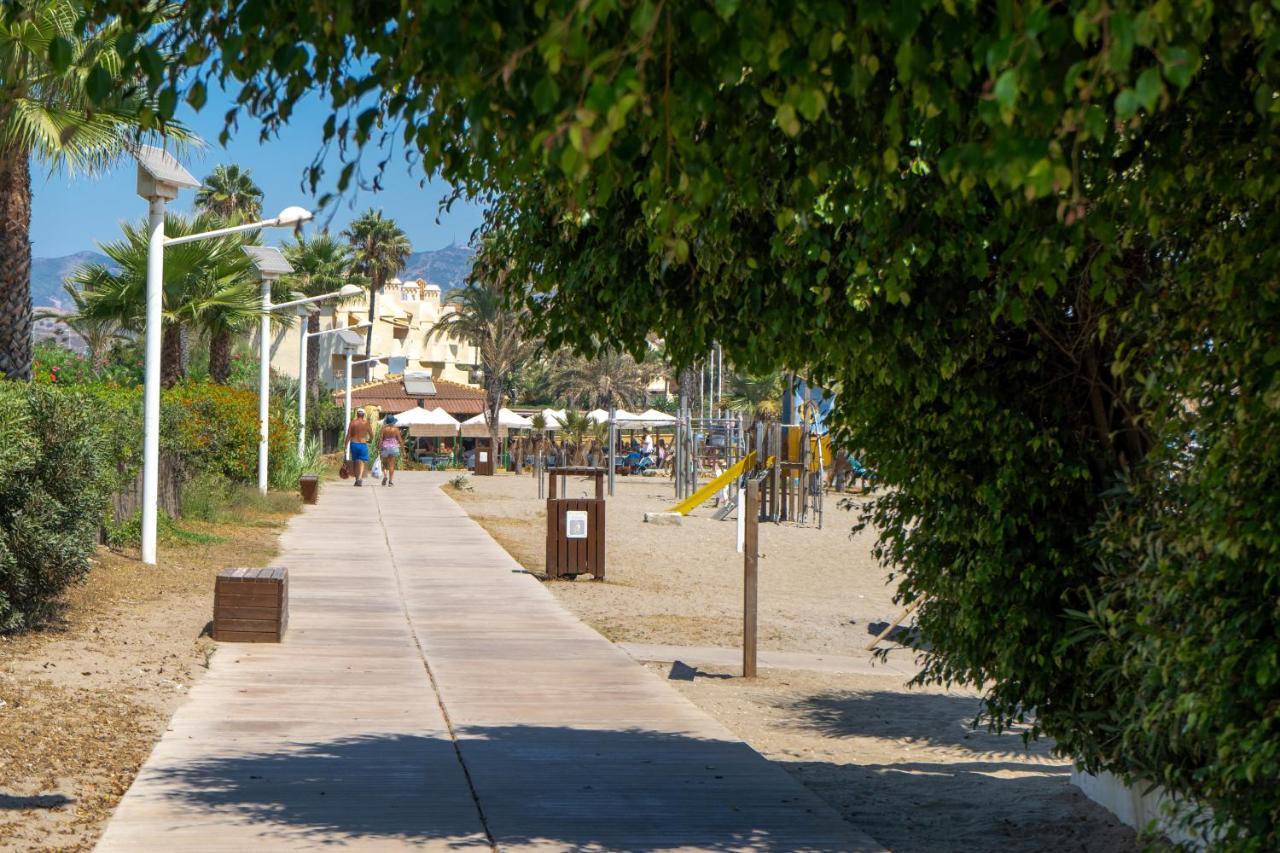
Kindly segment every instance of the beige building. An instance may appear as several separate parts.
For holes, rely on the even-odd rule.
[[[430,373],[433,378],[459,384],[472,384],[472,373],[477,363],[476,350],[471,344],[440,333],[431,334],[429,330],[440,318],[453,310],[452,305],[442,304],[440,287],[420,279],[407,283],[393,277],[376,297],[377,319],[373,327],[371,355],[383,358],[382,364],[354,366],[352,380],[355,384],[383,379],[391,372],[390,359],[405,358],[404,372]],[[311,337],[308,346],[319,352],[321,386],[332,389],[341,388],[345,381],[345,358],[339,333]],[[272,367],[277,373],[297,378],[299,368],[299,331],[296,321],[293,326],[275,330],[272,342]],[[367,294],[333,308],[321,303],[320,326],[322,330],[359,324],[368,320],[369,307]],[[353,359],[364,359],[363,343]],[[359,328],[356,332],[363,339],[368,330]]]

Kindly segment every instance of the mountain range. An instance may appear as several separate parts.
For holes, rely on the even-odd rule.
[[[475,252],[467,246],[452,245],[439,249],[411,253],[405,267],[398,275],[403,280],[409,281],[421,278],[440,286],[445,293],[462,286],[472,267]],[[67,301],[62,285],[63,280],[71,275],[77,266],[87,263],[110,263],[106,256],[96,251],[83,251],[64,256],[48,258],[33,258],[30,278],[33,304],[37,307],[67,307]]]

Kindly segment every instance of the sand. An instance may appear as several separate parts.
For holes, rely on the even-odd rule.
[[[643,523],[644,512],[664,509],[675,501],[669,480],[619,477],[607,510],[607,583],[600,585],[585,578],[552,586],[564,604],[614,641],[694,645],[739,646],[741,639],[743,558],[736,552],[736,522],[713,520],[710,506],[697,510],[678,527]],[[895,616],[902,608],[892,602],[892,588],[870,553],[874,535],[867,531],[851,536],[854,513],[834,508],[835,500],[829,500],[824,526],[760,525],[759,603],[760,648],[850,655],[868,643],[868,626]],[[535,572],[544,569],[545,503],[537,499],[537,484],[531,477],[472,477],[474,492],[455,495],[473,517],[482,523],[525,567]],[[570,495],[594,494],[590,483],[571,479]]]
[[[204,631],[212,615],[213,576],[224,567],[265,565],[275,553],[278,536],[288,516],[261,513],[236,524],[186,523],[183,527],[200,532],[205,542],[160,542],[158,567],[144,566],[134,554],[120,554],[101,549],[85,583],[68,591],[60,618],[41,630],[0,638],[0,851],[90,851],[108,818],[180,702],[207,667],[215,646]]]
[[[692,665],[648,663],[680,691],[882,843],[894,851],[1082,851],[1110,853],[1139,850],[1135,834],[1069,784],[1070,763],[1052,755],[1048,739],[1025,745],[1019,731],[995,735],[971,725],[979,710],[979,691],[967,688],[910,688],[905,675],[880,667],[862,674],[762,669],[757,679],[744,680],[737,669]],[[607,506],[606,579],[547,582],[558,599],[607,637],[618,642],[738,648],[741,641],[742,557],[736,553],[734,521],[713,521],[710,507],[700,508],[680,526],[645,525],[642,515],[674,504],[670,481],[620,477]],[[874,532],[850,533],[855,513],[837,509],[829,495],[824,526],[760,525],[760,648],[779,651],[870,658],[864,647],[887,619],[899,614],[888,573],[871,555]],[[544,569],[545,506],[531,477],[471,477],[472,490],[449,493],[531,572]],[[889,643],[893,663],[910,670],[912,651]],[[575,480],[569,493],[576,497],[592,490],[587,481]]]

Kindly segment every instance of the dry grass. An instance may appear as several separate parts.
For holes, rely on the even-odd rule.
[[[213,578],[222,567],[265,565],[275,555],[278,535],[297,503],[284,499],[259,505],[232,522],[185,522],[161,538],[158,568],[144,566],[134,554],[102,550],[85,583],[68,591],[58,620],[38,631],[0,638],[0,850],[91,850],[101,828],[192,683],[205,669],[214,644],[202,633],[212,613]]]

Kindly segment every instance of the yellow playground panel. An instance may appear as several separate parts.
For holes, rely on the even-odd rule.
[[[812,474],[819,471],[829,469],[832,463],[832,449],[829,435],[815,436],[799,429],[785,429],[787,445],[786,459],[797,460],[803,458],[800,451],[801,437],[807,435],[809,443],[808,469]]]

